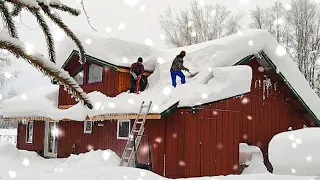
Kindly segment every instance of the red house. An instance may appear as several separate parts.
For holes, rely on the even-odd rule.
[[[4,117],[9,118],[21,117],[25,120],[19,121],[17,147],[25,150],[36,151],[46,157],[67,157],[71,154],[83,153],[93,149],[111,149],[121,156],[132,124],[141,101],[147,99],[157,103],[147,118],[144,134],[151,139],[153,171],[157,174],[172,178],[239,174],[239,143],[247,143],[260,147],[264,155],[265,162],[271,170],[267,154],[269,140],[276,134],[293,129],[320,125],[320,100],[283,48],[276,43],[269,33],[261,30],[251,30],[246,32],[205,43],[183,48],[187,53],[184,64],[193,71],[199,71],[200,73],[175,89],[170,88],[170,78],[167,71],[172,62],[162,60],[178,54],[182,48],[163,51],[155,50],[149,47],[114,39],[108,39],[80,34],[79,36],[83,41],[88,38],[92,39],[92,44],[85,44],[87,63],[81,67],[78,61],[78,55],[74,46],[67,41],[62,45],[59,57],[66,60],[58,63],[73,76],[92,99],[96,108],[95,112],[85,111],[81,104],[76,104],[62,88],[54,85],[39,88],[3,102],[2,109]],[[138,56],[144,56],[150,87],[139,95],[126,93],[129,88],[129,62],[135,62]],[[138,160],[145,163],[148,159],[147,150],[147,142],[144,138],[139,147]],[[208,93],[200,93],[204,88]]]

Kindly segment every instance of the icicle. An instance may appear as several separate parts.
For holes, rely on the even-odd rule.
[[[257,88],[257,82],[259,81],[255,80],[255,88]]]
[[[263,81],[263,100],[265,100],[265,81]]]
[[[277,90],[277,86],[278,82],[275,82],[274,85],[274,90],[276,91]]]
[[[67,87],[68,86],[64,85],[64,91],[67,91]]]
[[[261,80],[259,78],[259,90],[261,87]]]

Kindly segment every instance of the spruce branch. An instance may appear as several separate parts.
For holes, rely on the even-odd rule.
[[[21,11],[22,11],[22,7],[18,5],[14,5],[13,12],[12,10],[11,14],[13,17],[18,16]]]
[[[30,11],[36,18],[45,36],[47,42],[48,50],[49,57],[51,62],[55,63],[56,62],[56,58],[54,42],[52,35],[48,26],[46,22],[45,21],[44,17],[41,15],[39,11],[33,10],[31,9]]]
[[[53,63],[49,61],[44,59],[41,55],[29,49],[22,43],[17,39],[12,38],[0,35],[0,47],[1,49],[5,49],[9,51],[19,57],[23,58],[33,66],[42,72],[46,75],[57,80],[61,85],[65,85],[70,92],[76,100],[78,100],[82,102],[90,109],[94,108],[93,107],[89,99],[86,94],[76,82],[72,77],[70,77],[69,73],[63,70],[58,67]]]
[[[5,25],[8,29],[9,35],[14,38],[18,39],[18,34],[14,23],[8,7],[3,0],[0,0],[0,12],[2,16],[3,20],[5,23]]]
[[[49,7],[44,5],[43,3],[39,3],[40,6],[47,16],[67,34],[75,43],[78,46],[80,54],[80,58],[79,60],[80,64],[84,64],[86,61],[85,56],[85,52],[81,42],[80,41],[74,34],[65,24],[59,16],[55,15],[55,13],[51,13]]]
[[[72,8],[66,5],[62,4],[50,4],[50,7],[55,8],[55,9],[70,13],[70,14],[75,16],[79,16],[81,13],[78,9]]]

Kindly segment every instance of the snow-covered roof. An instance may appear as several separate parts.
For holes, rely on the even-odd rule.
[[[132,63],[137,61],[138,57],[143,57],[145,69],[148,70],[153,71],[155,67],[155,62],[161,51],[155,49],[149,46],[144,45],[113,38],[106,38],[102,36],[95,34],[91,34],[79,32],[75,32],[76,36],[79,38],[82,43],[87,55],[94,57],[102,61],[113,64],[119,66],[125,67],[129,67]],[[74,42],[68,37],[64,37],[64,40],[60,44],[57,53],[57,65],[62,67],[67,60],[70,55],[73,51],[78,49]]]
[[[153,100],[153,105],[151,109],[151,113],[160,113],[177,103],[179,103],[178,107],[194,106],[223,99],[250,92],[252,76],[252,69],[248,66],[233,66],[242,59],[250,55],[263,51],[277,68],[277,72],[282,74],[305,103],[319,120],[320,118],[320,100],[316,94],[310,87],[308,83],[295,64],[285,51],[267,31],[261,30],[250,30],[219,39],[199,44],[181,48],[166,50],[155,50],[150,52],[149,57],[154,57],[148,62],[153,62],[150,67],[154,66],[154,71],[152,75],[148,77],[149,83],[149,88],[139,95],[133,94],[123,93],[113,98],[107,97],[99,92],[94,92],[87,94],[95,106],[93,110],[88,110],[80,104],[78,104],[67,110],[60,110],[55,107],[55,111],[41,109],[44,113],[40,114],[53,119],[61,119],[65,118],[77,120],[84,120],[86,115],[93,116],[114,113],[136,113],[142,101]],[[192,73],[199,72],[195,77],[188,79],[186,84],[177,86],[177,88],[172,88],[169,70],[173,59],[181,50],[185,50],[188,54],[185,58],[184,65],[189,68]],[[110,54],[112,54],[112,63],[116,65],[122,65],[124,53],[112,48],[115,47],[122,47],[123,49],[130,49],[133,43],[129,43],[127,48],[125,41],[112,39],[113,40],[101,40],[101,43],[110,42],[114,42],[113,46],[94,46],[90,49],[85,47],[88,54],[102,59],[109,54],[104,54],[104,47],[110,48]],[[12,116],[16,114],[23,116],[39,115],[39,113],[22,113],[13,108],[8,107],[3,112],[5,117]],[[143,45],[133,45],[137,47],[136,51],[128,51],[126,55],[133,57],[138,52],[142,52],[146,50],[137,50],[141,48],[151,49]],[[8,103],[12,101],[7,99],[7,104],[16,105],[10,107],[20,106],[19,103]],[[90,36],[92,40],[92,44],[100,39],[95,39]],[[19,109],[28,109],[27,105]],[[46,107],[36,103],[40,107]],[[72,109],[76,109],[76,111],[72,113]],[[70,55],[65,54],[66,57]]]

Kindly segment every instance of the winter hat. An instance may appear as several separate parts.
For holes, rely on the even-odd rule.
[[[142,57],[140,57],[137,59],[139,60],[137,61],[142,63],[143,61]]]

